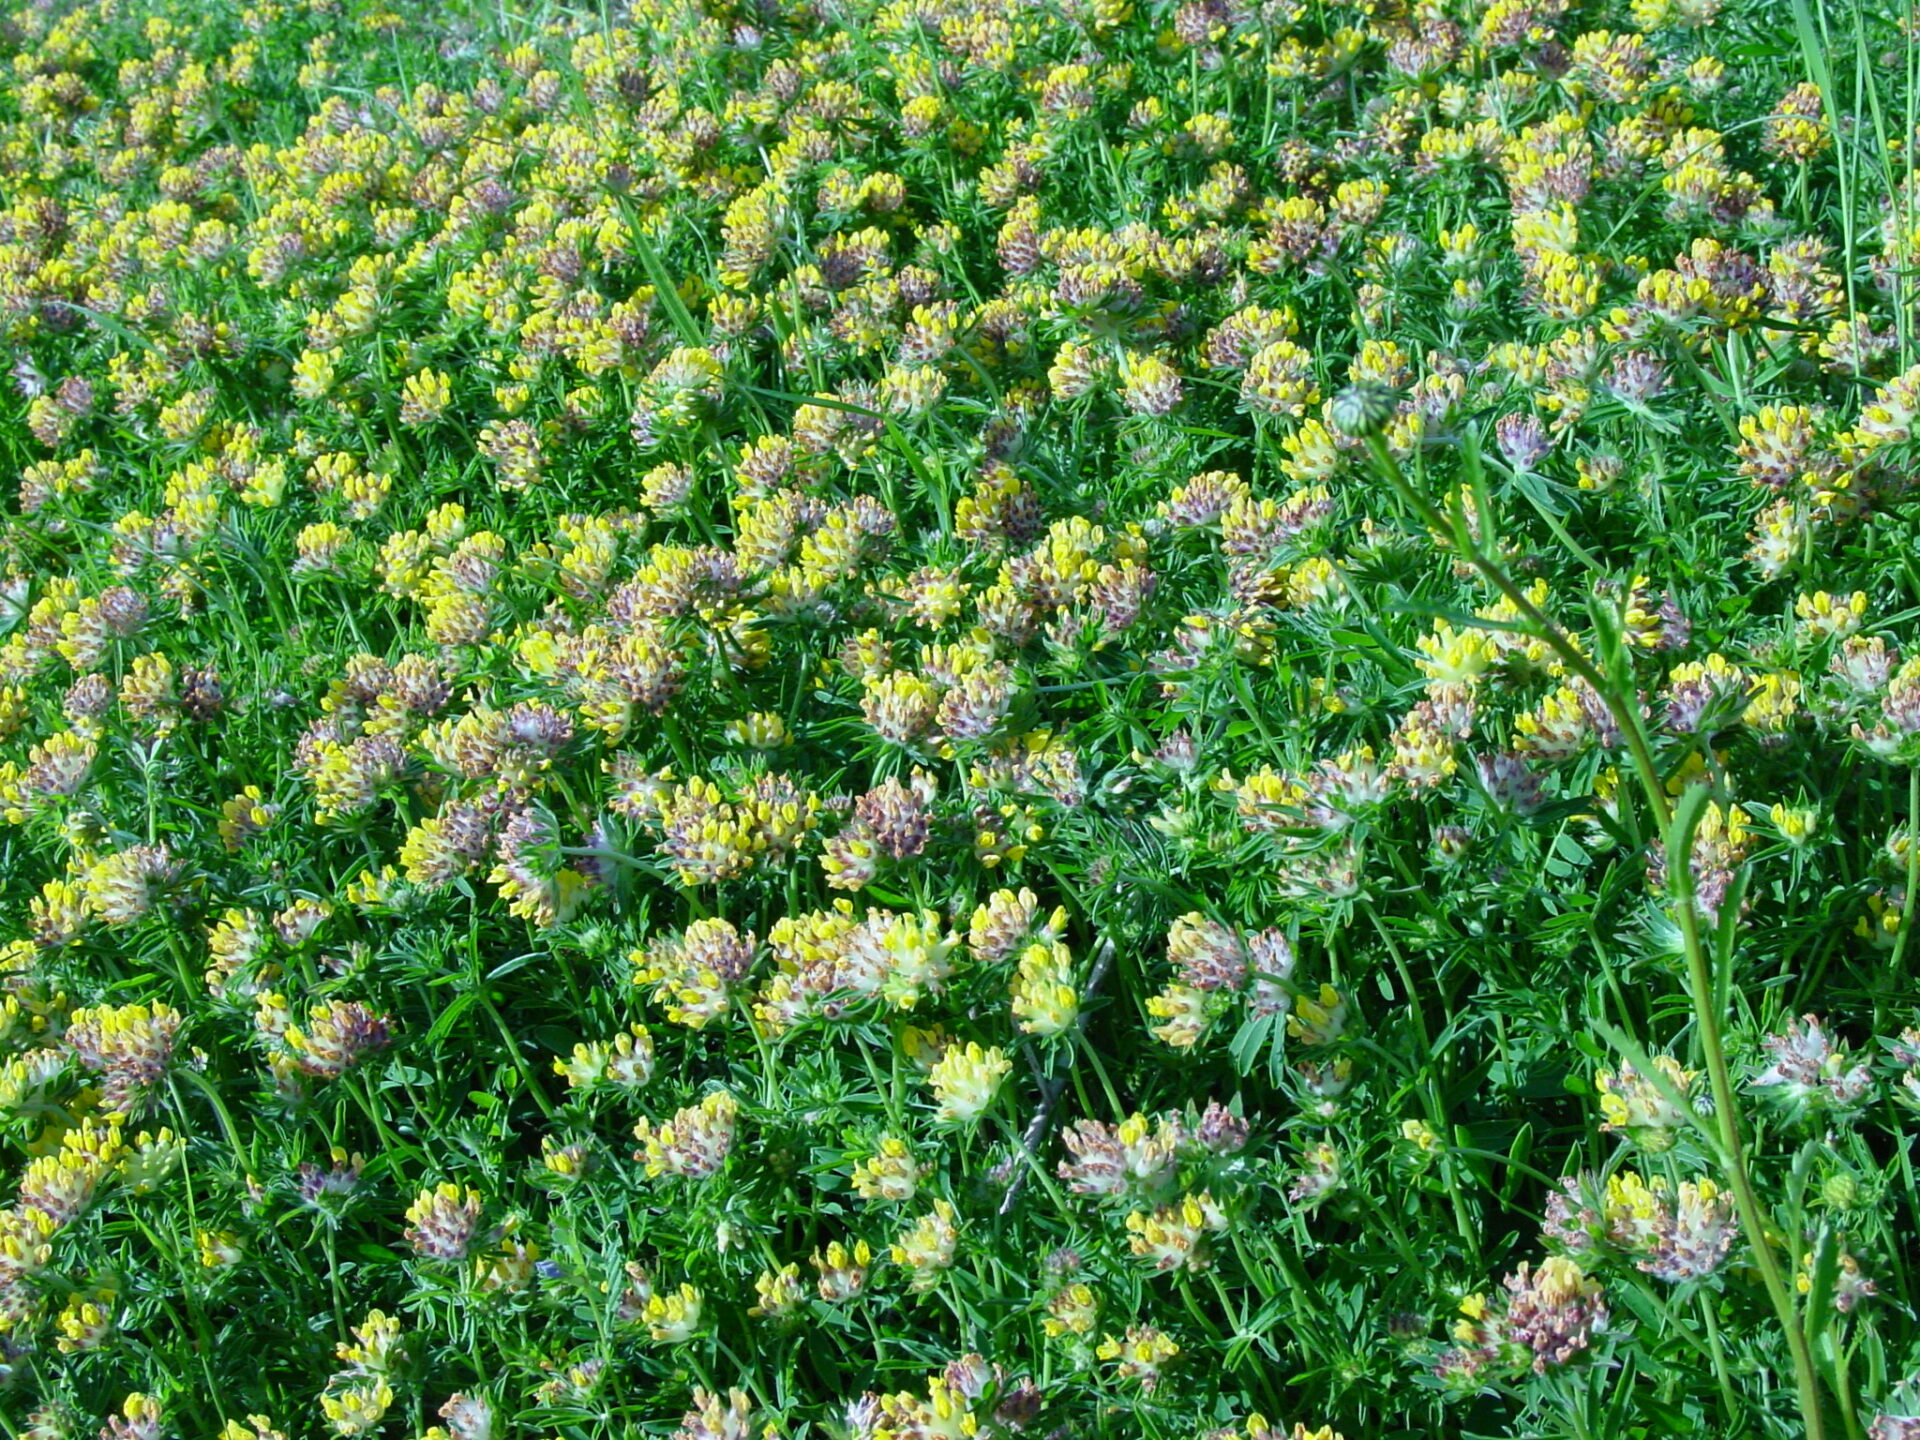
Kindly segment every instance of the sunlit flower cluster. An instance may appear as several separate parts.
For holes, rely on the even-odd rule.
[[[1887,83],[1913,23],[1867,6],[1822,53],[1823,6],[1783,22],[1751,0],[1164,0],[633,1],[622,9],[471,13],[335,0],[62,0],[0,16],[0,306],[10,493],[0,511],[0,1411],[8,1434],[126,1439],[674,1433],[679,1440],[946,1440],[1136,1429],[1227,1440],[1481,1431],[1591,1419],[1578,1374],[1674,1374],[1609,1404],[1620,1433],[1671,1429],[1675,1393],[1735,1407],[1699,1427],[1788,1433],[1807,1416],[1740,1377],[1800,1375],[1860,1434],[1906,1433],[1896,1369],[1920,1332],[1894,1293],[1916,1201],[1895,1165],[1920,1097],[1912,915],[1920,879],[1920,673],[1911,510],[1920,434],[1920,135]],[[1769,1305],[1801,1308],[1794,1339],[1752,1329]]]

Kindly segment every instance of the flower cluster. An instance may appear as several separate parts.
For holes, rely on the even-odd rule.
[[[1672,1376],[1607,1400],[1612,1428],[1747,1431],[1910,1429],[1896,1370],[1920,1336],[1898,1287],[1916,1199],[1898,1164],[1920,1095],[1914,908],[1920,885],[1920,672],[1910,556],[1919,413],[1920,139],[1894,82],[1913,19],[1873,5],[1800,28],[1846,36],[1840,60],[1779,46],[1779,17],[1754,0],[1006,0],[651,0],[525,15],[321,0],[36,0],[0,14],[0,426],[9,459],[0,533],[0,1424],[35,1437],[549,1434],[760,1440],[821,1429],[862,1440],[1148,1431],[1215,1440],[1594,1427],[1581,1372]]]

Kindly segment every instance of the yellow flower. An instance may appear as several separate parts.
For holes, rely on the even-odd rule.
[[[1012,987],[1012,1012],[1021,1031],[1044,1038],[1059,1035],[1074,1025],[1079,1015],[1079,995],[1073,983],[1073,959],[1066,945],[1057,940],[1035,941],[1024,950]]]
[[[1654,1081],[1638,1073],[1632,1065],[1623,1062],[1618,1072],[1600,1072],[1596,1079],[1605,1120],[1602,1129],[1623,1131],[1649,1151],[1664,1151],[1674,1144],[1674,1132],[1689,1118]],[[1699,1073],[1685,1070],[1671,1056],[1655,1056],[1653,1063],[1665,1081],[1664,1090],[1675,1092],[1684,1100]]]
[[[1128,1215],[1125,1222],[1132,1254],[1149,1262],[1157,1271],[1202,1270],[1207,1262],[1204,1240],[1207,1233],[1225,1229],[1227,1219],[1208,1193],[1204,1191],[1150,1212],[1137,1211]]]
[[[1858,631],[1867,611],[1868,599],[1864,591],[1857,591],[1848,596],[1836,596],[1823,590],[1810,594],[1801,594],[1795,599],[1794,612],[1803,631],[1811,637],[1845,639]]]
[[[701,1318],[703,1297],[691,1284],[683,1283],[674,1294],[654,1294],[647,1302],[642,1317],[648,1326],[651,1338],[658,1342],[671,1344],[684,1342],[696,1332]]]
[[[1338,1039],[1344,1028],[1347,1011],[1346,1001],[1332,985],[1322,984],[1315,996],[1302,995],[1296,1001],[1287,1022],[1289,1036],[1309,1045],[1329,1044]]]
[[[1076,1283],[1064,1287],[1049,1297],[1043,1328],[1049,1338],[1090,1333],[1097,1317],[1098,1306],[1094,1291],[1084,1283]]]
[[[1153,1033],[1165,1043],[1175,1048],[1184,1049],[1194,1046],[1212,1023],[1214,1016],[1209,993],[1187,985],[1175,983],[1168,986],[1163,992],[1148,999],[1147,1008],[1150,1015],[1165,1022],[1153,1028]]]
[[[1819,825],[1820,814],[1816,807],[1790,807],[1776,802],[1769,811],[1769,818],[1782,839],[1796,848],[1804,847],[1813,837]]]
[[[824,1251],[816,1250],[809,1260],[819,1273],[817,1289],[822,1301],[835,1302],[855,1297],[864,1289],[872,1261],[872,1250],[867,1241],[861,1239],[850,1249],[840,1241],[831,1242]]]
[[[1490,636],[1479,630],[1456,631],[1447,620],[1437,620],[1431,635],[1421,638],[1416,645],[1420,657],[1416,663],[1421,673],[1430,679],[1445,682],[1470,683],[1478,679],[1495,659],[1496,649]]]
[[[434,423],[443,416],[451,401],[450,378],[443,373],[427,369],[407,377],[402,386],[402,403],[400,409],[400,423],[410,428],[421,428]]]
[[[1426,1121],[1415,1119],[1410,1119],[1402,1122],[1400,1127],[1402,1138],[1423,1152],[1432,1152],[1440,1145],[1440,1136]]]
[[[863,1199],[902,1203],[910,1201],[916,1192],[920,1171],[906,1142],[896,1136],[882,1136],[878,1143],[877,1152],[854,1168],[851,1179],[852,1187]]]
[[[951,1264],[958,1244],[958,1228],[955,1223],[953,1206],[945,1200],[937,1200],[932,1211],[907,1228],[891,1246],[890,1257],[894,1263],[905,1267],[913,1274],[912,1284],[915,1289],[928,1289],[937,1281],[939,1273]]]
[[[114,1325],[115,1290],[109,1285],[89,1293],[77,1293],[68,1300],[56,1317],[56,1346],[63,1354],[96,1349],[107,1341]]]
[[[765,1271],[754,1281],[758,1301],[748,1312],[750,1316],[783,1322],[795,1318],[805,1301],[798,1264],[790,1264],[777,1271]]]
[[[1179,1346],[1168,1336],[1151,1326],[1129,1327],[1124,1337],[1107,1336],[1095,1351],[1097,1359],[1119,1361],[1117,1368],[1120,1378],[1141,1380],[1143,1390],[1150,1391],[1156,1386],[1164,1366],[1181,1353]]]
[[[202,1229],[195,1232],[199,1259],[203,1267],[210,1269],[221,1269],[237,1264],[244,1256],[244,1251],[237,1236],[231,1230],[214,1231]]]
[[[358,1436],[377,1429],[394,1401],[394,1393],[390,1385],[382,1379],[368,1385],[354,1386],[320,1397],[323,1414],[336,1433],[344,1437]]]
[[[992,1103],[1000,1085],[1012,1068],[1011,1059],[998,1047],[984,1047],[970,1041],[964,1048],[950,1048],[932,1068],[928,1079],[937,1100],[936,1117],[946,1123],[967,1123],[978,1119]]]

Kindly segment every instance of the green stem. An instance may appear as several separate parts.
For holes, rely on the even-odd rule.
[[[556,1112],[537,1081],[521,1050],[512,1030],[485,987],[485,980],[476,975],[472,983],[476,985],[480,1004],[492,1019],[501,1036],[525,1089],[549,1123],[557,1122]]]
[[[1438,1131],[1443,1144],[1451,1146],[1454,1136],[1442,1092],[1443,1078],[1438,1072],[1438,1062],[1411,971],[1398,944],[1373,906],[1363,899],[1362,905],[1389,952],[1419,1034],[1424,1061],[1419,1079],[1421,1096],[1430,1123]],[[1480,1241],[1471,1221],[1455,1169],[1442,1157],[1438,1169],[1450,1199],[1456,1228],[1476,1269],[1485,1268]]]
[[[1690,846],[1691,836],[1673,834],[1674,809],[1652,751],[1631,685],[1624,697],[1562,629],[1539,609],[1510,575],[1481,549],[1464,520],[1455,523],[1412,487],[1378,434],[1366,441],[1377,465],[1397,495],[1434,534],[1451,537],[1472,566],[1514,606],[1562,661],[1602,697],[1621,730],[1646,802],[1666,841],[1670,900],[1683,939],[1689,996],[1714,1102],[1714,1121],[1741,1224],[1792,1356],[1798,1403],[1808,1440],[1825,1440],[1825,1421],[1812,1353],[1746,1163],[1735,1090],[1725,1054],[1707,953],[1702,939],[1690,868],[1682,851]]]
[[[1834,1366],[1834,1385],[1840,1408],[1842,1421],[1849,1440],[1866,1440],[1866,1433],[1861,1425],[1855,1406],[1849,1372],[1849,1358],[1850,1346],[1843,1331],[1832,1335]]]
[[[1920,892],[1920,765],[1909,770],[1909,800],[1905,886],[1900,920],[1891,965],[1892,974],[1901,974],[1915,911],[1916,894]]]
[[[169,1078],[175,1082],[175,1103],[184,1120],[186,1109],[178,1094],[177,1081],[182,1078],[201,1092],[213,1108],[242,1176],[250,1174],[251,1162],[239,1138],[234,1120],[218,1091],[203,1075],[189,1067],[183,1066],[175,1069]]]
[[[408,1148],[390,1128],[381,1109],[376,1105],[366,1078],[361,1075],[346,1076],[348,1093],[352,1094],[380,1138],[389,1169],[404,1190],[408,1184],[398,1158],[402,1150]]]

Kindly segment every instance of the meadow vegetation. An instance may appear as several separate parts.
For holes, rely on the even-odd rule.
[[[1863,0],[632,0],[631,9],[487,9],[370,0],[31,0],[0,19],[0,982],[0,1428],[8,1437],[824,1440],[1920,1437],[1920,1183],[1920,637],[1920,17]]]

